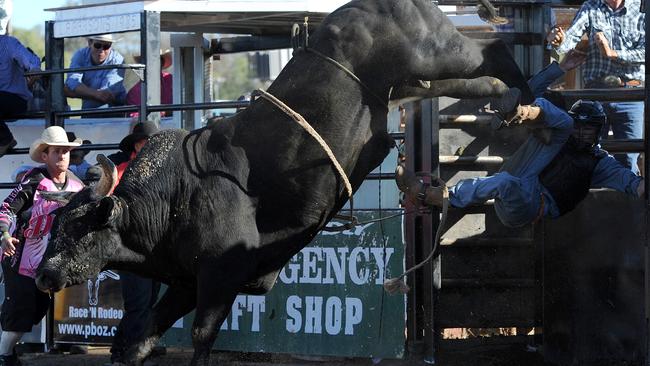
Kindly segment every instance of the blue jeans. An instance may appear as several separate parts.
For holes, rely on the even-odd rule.
[[[615,139],[643,139],[644,102],[617,102],[613,103],[602,103],[607,117],[607,123],[603,132],[603,138],[607,138],[610,127]],[[637,161],[639,153],[628,153],[626,154],[616,154],[615,158],[625,166],[630,169],[637,175],[639,172]]]
[[[538,177],[543,170],[554,158],[563,146],[567,132],[557,131],[558,136],[549,145],[545,145],[535,137],[531,136],[504,165],[501,172],[491,176],[467,179],[463,179],[450,188],[450,204],[455,207],[465,207],[483,203],[490,199],[495,199],[495,211],[501,222],[505,225],[511,227],[521,227],[534,221],[540,213],[541,195],[544,195],[545,205],[543,215],[554,217],[559,216],[559,210],[553,198],[541,184]]]
[[[521,227],[534,221],[539,214],[541,202],[541,194],[546,191],[539,182],[537,176],[522,178],[513,176],[507,172],[501,172],[492,176],[468,179],[462,180],[451,188],[450,203],[456,207],[465,207],[485,202],[489,199],[495,199],[495,211],[501,222],[508,227]]]

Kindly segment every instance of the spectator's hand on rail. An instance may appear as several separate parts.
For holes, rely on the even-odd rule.
[[[29,88],[31,89],[33,85],[37,80],[41,78],[41,75],[33,75],[31,76],[26,76],[26,80]],[[39,69],[33,69],[29,71],[42,71]]]
[[[610,48],[609,43],[603,32],[598,32],[594,35],[594,39],[602,54],[609,58],[617,58],[618,56],[616,52]]]
[[[18,245],[19,241],[19,240],[15,238],[10,236],[7,234],[8,235],[3,235],[1,241],[2,243],[0,247],[3,253],[8,256],[13,256],[16,252],[16,246]]]
[[[561,69],[566,72],[575,68],[583,64],[586,60],[586,53],[575,49],[572,49],[567,53],[559,64]]]
[[[565,37],[565,33],[562,27],[556,26],[551,29],[551,31],[547,34],[546,39],[547,43],[551,44],[554,47],[559,47],[562,43]]]
[[[97,90],[95,94],[95,99],[99,101],[100,102],[108,104],[114,102],[115,98],[113,94],[110,91],[106,90]]]

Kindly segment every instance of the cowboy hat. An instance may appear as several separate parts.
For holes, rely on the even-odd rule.
[[[105,42],[112,43],[119,41],[119,39],[114,37],[112,34],[102,34],[98,35],[92,35],[87,37],[87,39]]]
[[[55,146],[76,147],[82,145],[82,141],[79,137],[71,141],[69,140],[65,130],[59,126],[52,126],[45,129],[42,133],[41,137],[33,142],[30,147],[29,152],[30,158],[34,161],[40,163],[44,162],[41,158],[41,153],[49,146]]]
[[[160,66],[161,70],[163,70],[169,68],[172,64],[172,52],[169,48],[164,50],[160,50]],[[141,64],[145,62],[143,60],[141,55],[137,55],[135,56],[134,57],[134,61]]]
[[[132,133],[123,138],[119,145],[119,149],[125,152],[130,153],[134,151],[134,147],[137,142],[143,139],[145,139],[158,132],[159,132],[159,126],[154,122],[152,121],[138,122],[133,128]]]

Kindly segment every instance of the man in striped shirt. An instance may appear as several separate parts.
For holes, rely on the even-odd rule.
[[[554,28],[546,39],[560,53],[564,53],[574,48],[585,34],[588,38],[590,46],[587,52],[587,60],[582,73],[584,86],[588,88],[633,87],[644,87],[645,65],[645,14],[640,12],[640,0],[587,0],[577,13],[570,27],[565,31],[559,27]],[[602,104],[609,120],[604,132],[605,136],[611,127],[614,137],[618,139],[643,139],[643,120],[644,115],[642,102],[613,102]],[[637,159],[638,153],[617,155],[616,158],[629,168],[638,173]]]

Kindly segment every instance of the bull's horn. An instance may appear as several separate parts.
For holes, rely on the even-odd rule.
[[[116,186],[118,181],[117,176],[117,170],[113,162],[102,154],[98,154],[97,159],[102,169],[102,175],[100,180],[95,187],[95,191],[98,195],[102,196],[106,196],[110,194]]]

